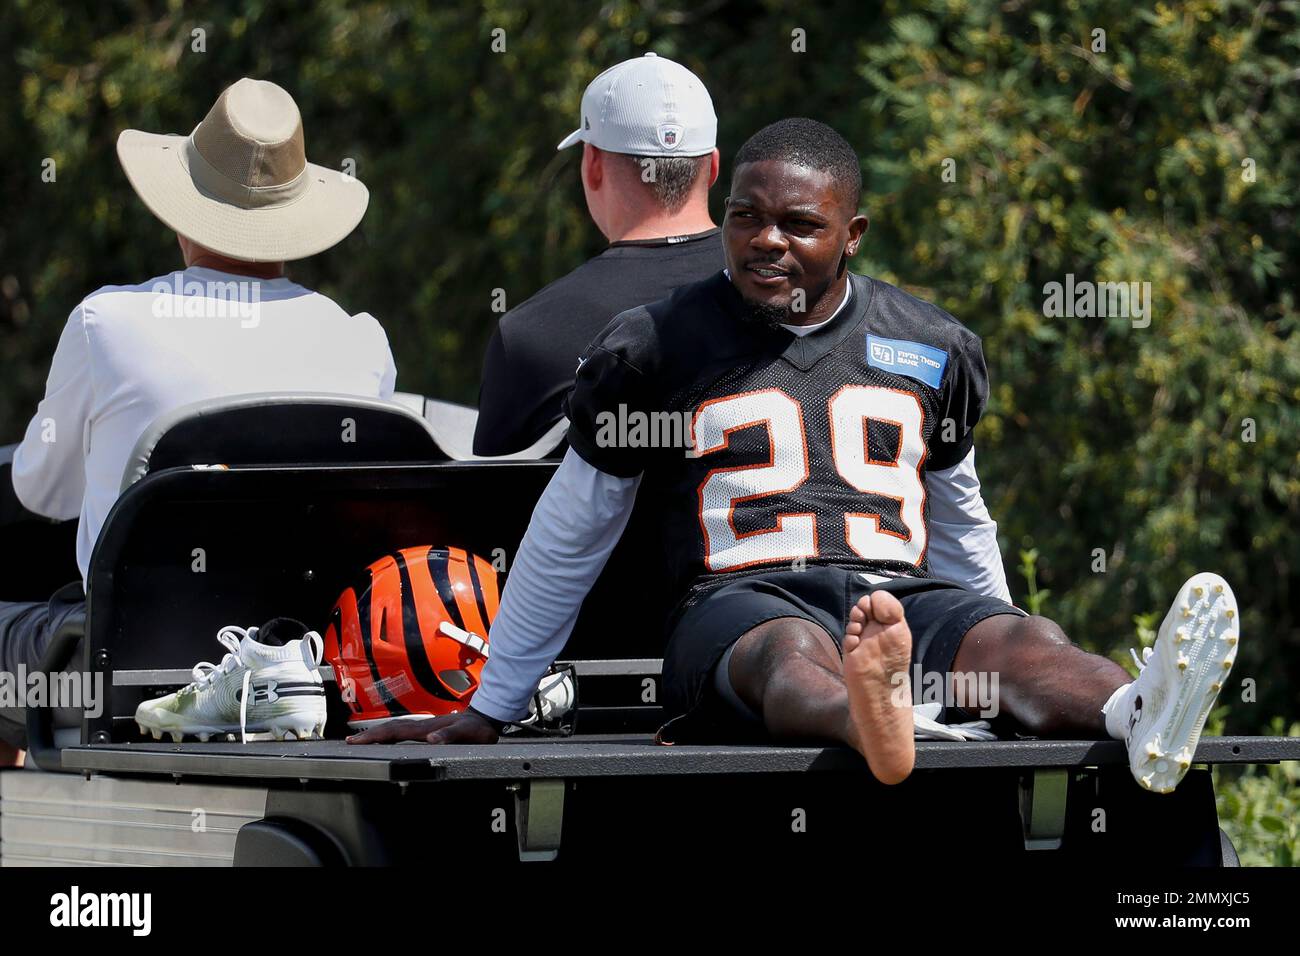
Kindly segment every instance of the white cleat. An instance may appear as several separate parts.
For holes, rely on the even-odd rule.
[[[282,739],[286,741],[298,740],[302,741],[312,739],[314,735],[314,725],[308,725],[306,726],[290,726],[276,732],[282,733]]]
[[[1188,772],[1205,722],[1234,661],[1240,635],[1233,623],[1237,616],[1235,597],[1225,581],[1216,574],[1204,572],[1192,576],[1180,589],[1159,630],[1154,646],[1146,649],[1141,660],[1132,652],[1140,670],[1131,694],[1126,740],[1133,777],[1146,789],[1162,793],[1171,792]]]
[[[227,652],[219,665],[203,662],[193,668],[193,681],[174,693],[139,704],[135,717],[137,724],[159,741],[165,732],[178,744],[187,733],[207,742],[216,734],[232,741],[270,733],[276,740],[305,738],[314,726],[324,727],[327,702],[318,668],[324,647],[319,634],[285,618],[268,624],[259,637],[259,628],[223,627],[217,637]],[[291,640],[284,640],[290,634],[301,635]]]

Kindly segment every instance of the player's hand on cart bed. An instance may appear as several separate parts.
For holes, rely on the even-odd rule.
[[[489,718],[471,709],[461,713],[425,719],[400,719],[392,720],[345,738],[349,744],[392,743],[408,741],[417,741],[435,744],[492,744],[497,742],[499,736],[498,725]]]

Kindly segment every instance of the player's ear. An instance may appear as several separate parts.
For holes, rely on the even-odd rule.
[[[709,187],[711,188],[716,182],[720,173],[720,151],[715,147],[710,156],[709,177]]]
[[[852,218],[848,227],[848,240],[845,247],[845,257],[850,258],[855,255],[862,237],[867,231],[869,224],[867,217],[863,215],[858,215]]]

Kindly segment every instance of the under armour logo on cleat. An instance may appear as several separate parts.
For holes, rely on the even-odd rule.
[[[277,693],[277,682],[272,680],[264,683],[256,681],[250,682],[250,698],[249,703],[254,704],[269,703],[277,701],[280,697]],[[242,700],[242,688],[236,691],[236,700]]]
[[[1141,715],[1142,705],[1142,697],[1139,695],[1134,699],[1132,712],[1129,720],[1128,729],[1126,735],[1126,740],[1131,739],[1133,730]]]

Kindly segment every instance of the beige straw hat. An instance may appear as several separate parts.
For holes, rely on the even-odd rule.
[[[244,78],[227,88],[190,136],[124,130],[116,142],[119,160],[136,193],[155,216],[178,233],[222,255],[248,261],[280,261],[300,259],[322,251],[344,239],[359,223],[368,205],[368,189],[353,177],[306,161],[301,116],[292,96],[276,84]]]

